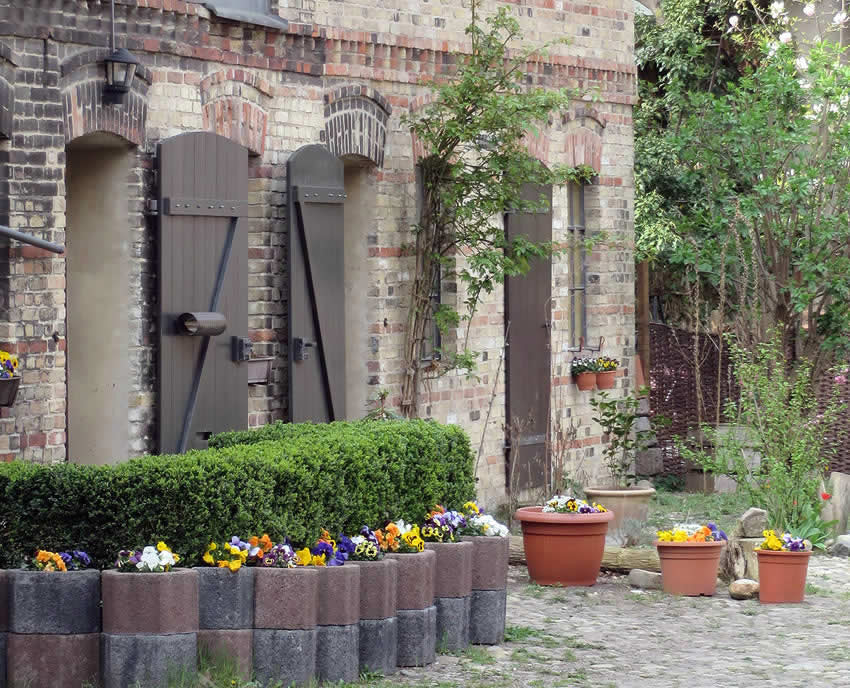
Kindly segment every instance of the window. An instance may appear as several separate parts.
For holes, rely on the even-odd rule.
[[[584,198],[584,184],[570,182],[568,188],[568,220],[569,246],[568,250],[569,272],[570,328],[570,348],[576,350],[580,348],[582,340],[587,343],[586,292],[585,221]]]

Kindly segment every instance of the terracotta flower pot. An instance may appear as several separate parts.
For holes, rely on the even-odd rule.
[[[599,390],[609,390],[615,388],[616,378],[616,371],[605,371],[596,373],[596,385]]]
[[[801,603],[804,598],[808,564],[812,551],[797,552],[781,551],[757,550],[759,577],[759,599],[762,604],[777,603]]]
[[[544,513],[541,506],[519,508],[515,515],[522,525],[524,549],[531,580],[541,585],[586,586],[595,584],[599,571],[604,551],[606,532],[615,515],[611,511],[587,514]]]
[[[580,391],[588,391],[593,390],[597,380],[597,373],[593,372],[584,372],[574,376],[575,381],[577,386]]]
[[[611,488],[589,487],[584,490],[588,501],[596,502],[601,504],[614,513],[613,519],[609,525],[608,534],[618,534],[628,522],[646,523],[648,517],[649,503],[656,490],[652,488],[629,487],[623,488]]]
[[[715,593],[719,560],[725,541],[703,542],[666,542],[656,541],[655,545],[660,559],[663,590],[669,594],[692,596],[710,596]]]

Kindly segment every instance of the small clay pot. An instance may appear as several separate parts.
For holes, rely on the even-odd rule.
[[[515,515],[522,525],[524,547],[530,580],[540,585],[591,586],[596,583],[604,552],[605,540],[609,523],[615,517],[612,511],[584,514],[544,513],[541,506],[519,508]]]
[[[808,564],[812,551],[795,552],[786,551],[756,550],[758,560],[759,582],[759,600],[761,604],[778,603],[801,603],[804,599]]]
[[[655,545],[657,549],[661,566],[663,590],[669,594],[689,596],[710,596],[715,593],[719,560],[725,541],[701,542],[666,542],[656,541]]]
[[[574,376],[575,381],[579,391],[588,391],[593,390],[597,380],[597,373],[593,372],[584,372]]]
[[[613,371],[596,372],[596,385],[598,390],[609,390],[615,387],[617,372]]]

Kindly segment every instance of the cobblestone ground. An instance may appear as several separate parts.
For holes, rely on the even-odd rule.
[[[812,556],[805,603],[798,605],[761,605],[756,601],[733,601],[724,588],[713,598],[685,598],[631,589],[624,576],[603,575],[593,588],[545,588],[530,584],[525,567],[511,567],[507,617],[508,643],[492,648],[475,647],[460,656],[439,655],[437,663],[425,669],[407,670],[387,681],[374,684],[443,688],[585,687],[602,688],[731,688],[760,686],[783,687],[809,686],[850,687],[850,559]]]

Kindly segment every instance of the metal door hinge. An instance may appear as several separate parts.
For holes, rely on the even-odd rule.
[[[316,348],[316,342],[297,337],[293,339],[293,360],[300,361],[308,360],[310,358],[309,349],[312,348]]]

